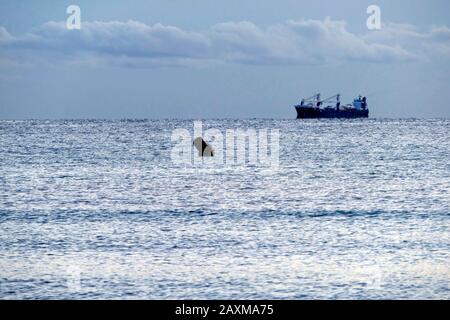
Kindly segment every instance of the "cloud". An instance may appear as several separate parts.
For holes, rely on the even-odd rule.
[[[7,41],[12,39],[12,37],[9,33],[4,27],[0,26],[0,43]]]
[[[432,60],[438,58],[450,58],[450,29],[445,26],[438,27],[434,26],[430,27],[428,31],[423,32],[413,25],[407,24],[388,23],[382,27],[379,31],[366,34],[363,38],[367,43],[383,43],[388,46],[397,46],[401,45],[406,51],[413,53],[418,59],[425,60]]]
[[[149,66],[156,64],[182,64],[187,61],[194,60],[202,60],[206,58],[205,54],[209,45],[208,40],[203,34],[187,32],[175,27],[158,24],[151,26],[135,21],[127,22],[84,22],[81,30],[68,30],[64,22],[48,22],[26,34],[6,41],[0,45],[1,50],[6,54],[18,54],[24,58],[28,55],[41,60],[79,62],[91,64],[105,63],[110,64],[118,64],[126,66],[140,65]]]
[[[379,31],[370,31],[366,34],[358,35],[348,31],[345,22],[328,19],[322,20],[311,20],[291,21],[266,27],[260,27],[250,22],[229,22],[213,25],[207,30],[197,32],[187,31],[177,27],[158,24],[150,26],[137,21],[119,22],[83,22],[81,30],[68,30],[63,22],[49,22],[22,35],[13,36],[4,28],[0,26],[0,60],[11,62],[18,59],[20,63],[40,62],[47,63],[81,63],[95,65],[101,64],[128,67],[189,66],[216,63],[234,63],[264,65],[276,65],[285,64],[298,65],[337,62],[387,62],[406,61],[440,55],[448,58],[450,54],[450,30],[446,27],[434,27],[426,32],[421,32],[411,25],[391,24],[386,25]]]

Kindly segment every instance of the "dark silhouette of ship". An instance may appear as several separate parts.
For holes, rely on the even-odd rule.
[[[369,112],[366,97],[359,96],[355,98],[352,104],[341,106],[340,99],[340,94],[321,100],[320,93],[311,97],[302,99],[300,105],[296,105],[295,108],[297,112],[297,119],[318,118],[368,118]],[[327,104],[336,99],[335,105]]]

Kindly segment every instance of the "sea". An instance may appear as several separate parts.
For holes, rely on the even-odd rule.
[[[200,157],[192,144],[194,120],[0,120],[0,299],[450,299],[450,119],[360,119],[348,120],[202,119],[202,129],[221,133],[243,131],[262,135],[277,130],[278,136],[267,140],[277,160],[268,165],[248,160],[211,163],[211,159]],[[192,134],[181,148],[176,132],[181,129]],[[188,161],[180,162],[176,153],[181,150],[189,151]],[[219,140],[208,141],[216,151],[216,160],[221,148]]]

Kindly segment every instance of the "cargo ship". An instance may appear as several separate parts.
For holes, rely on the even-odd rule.
[[[297,112],[297,119],[320,118],[368,118],[369,114],[369,111],[366,97],[359,96],[353,100],[353,103],[342,106],[340,100],[340,93],[325,99],[321,99],[320,93],[311,97],[302,99],[300,105],[296,105],[295,108]],[[333,100],[335,100],[335,105],[331,104]]]

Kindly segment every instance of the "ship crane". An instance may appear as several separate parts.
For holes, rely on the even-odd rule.
[[[319,105],[324,104],[322,103],[326,102],[336,99],[336,108],[339,108],[340,106],[340,94],[337,94],[327,98],[320,101],[319,100]]]
[[[303,98],[300,105],[303,106],[306,104],[304,103],[308,103],[312,105],[317,105],[317,107],[320,106],[320,93],[319,93],[307,98]]]

